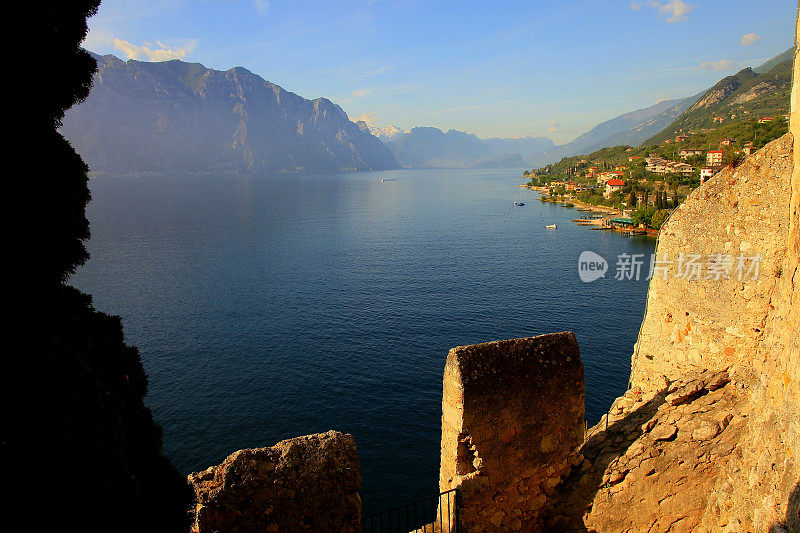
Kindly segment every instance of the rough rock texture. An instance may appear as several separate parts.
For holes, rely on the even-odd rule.
[[[584,374],[577,341],[572,333],[559,333],[536,337],[453,348],[448,355],[444,377],[440,486],[441,492],[460,486],[462,507],[461,521],[467,531],[511,531],[538,527],[538,517],[561,478],[578,459],[574,452],[584,437]]]
[[[716,479],[729,463],[737,461],[733,452],[749,420],[747,394],[732,384],[726,371],[690,374],[661,391],[645,394],[635,388],[616,401],[608,418],[608,430],[605,421],[590,430],[580,452],[584,460],[559,487],[546,517],[547,529],[555,531],[635,531],[664,532],[697,531],[702,516],[715,496]]]
[[[631,383],[645,391],[662,389],[665,379],[671,381],[700,368],[720,369],[731,366],[734,374],[744,379],[750,374],[753,355],[766,336],[766,320],[778,282],[782,279],[788,244],[790,186],[789,179],[792,169],[792,142],[788,135],[765,147],[736,169],[723,171],[697,189],[671,217],[661,234],[656,255],[673,261],[665,278],[656,274],[650,284],[646,316],[633,357]],[[679,255],[700,254],[704,269],[700,279],[682,279],[677,276]],[[706,259],[713,259],[716,254],[730,255],[734,263],[730,269],[730,279],[707,279]],[[739,281],[736,269],[739,256],[743,257],[746,269],[755,263],[750,258],[760,254],[758,279]]]
[[[760,273],[756,280],[683,279],[670,272],[666,280],[657,275],[651,282],[645,318],[633,359],[630,388],[591,431],[579,452],[585,459],[558,488],[544,519],[550,529],[562,531],[800,531],[800,274],[797,263],[800,258],[800,163],[798,146],[791,143],[799,125],[795,100],[791,133],[765,147],[739,167],[722,172],[694,192],[666,223],[656,252],[658,256],[686,254],[761,254]]]
[[[268,448],[247,449],[234,452],[221,464],[187,476],[195,490],[196,502],[192,531],[196,533],[227,532],[243,533],[250,532],[318,531],[361,532],[361,501],[357,491],[360,485],[359,463],[353,435],[330,432],[288,439]]]

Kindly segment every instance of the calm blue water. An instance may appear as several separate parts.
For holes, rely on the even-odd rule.
[[[165,452],[183,473],[216,464],[235,449],[270,445],[289,437],[335,429],[355,434],[361,462],[363,508],[367,514],[437,493],[442,377],[446,353],[453,346],[567,330],[577,333],[587,376],[587,417],[591,425],[626,387],[632,350],[644,310],[646,282],[612,280],[618,253],[652,253],[654,241],[587,230],[568,221],[581,213],[536,201],[539,194],[518,188],[519,171],[405,170],[390,172],[304,176],[253,177],[205,176],[92,179],[90,262],[73,277],[74,286],[93,294],[97,309],[123,316],[127,340],[139,347],[150,381],[149,405],[164,429]],[[584,285],[577,276],[577,257],[588,248],[612,261],[610,278]],[[512,206],[515,194],[528,203],[523,207]],[[557,231],[543,228],[557,222]]]

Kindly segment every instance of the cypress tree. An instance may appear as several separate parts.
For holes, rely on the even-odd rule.
[[[161,431],[144,402],[148,383],[137,348],[125,344],[120,318],[96,311],[89,296],[66,284],[71,274],[89,258],[83,242],[90,236],[85,209],[90,198],[87,166],[57,130],[67,109],[89,95],[96,62],[80,45],[87,33],[87,18],[97,12],[99,0],[49,0],[12,6],[11,20],[22,24],[21,47],[32,61],[14,61],[9,79],[24,80],[24,89],[18,84],[10,121],[16,126],[10,154],[20,161],[25,173],[8,176],[9,197],[21,212],[12,215],[17,221],[10,243],[19,272],[14,285],[24,291],[10,328],[22,349],[6,359],[2,387],[7,413],[0,428],[0,448],[7,463],[7,483],[13,487],[5,506],[28,523],[27,529],[46,531],[185,531],[188,526],[187,510],[191,503],[191,489],[161,452]]]

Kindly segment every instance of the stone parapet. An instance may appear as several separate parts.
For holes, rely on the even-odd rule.
[[[358,533],[362,531],[361,518],[361,502],[358,492],[360,485],[359,463],[353,436],[333,431],[300,437],[282,441],[272,447],[240,450],[230,455],[219,465],[189,475],[188,479],[197,494],[192,531],[196,533],[252,533],[298,531],[329,531]]]
[[[461,523],[466,531],[511,531],[537,527],[537,521],[555,487],[571,466],[581,460],[574,453],[584,438],[584,373],[577,341],[573,333],[557,333],[536,337],[457,347],[449,352],[444,373],[440,491],[461,488]]]

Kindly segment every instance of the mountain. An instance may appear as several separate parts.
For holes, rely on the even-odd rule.
[[[528,160],[545,150],[553,148],[555,146],[552,140],[546,137],[526,137],[502,138],[492,138],[482,139],[483,144],[497,154],[519,154],[523,160]]]
[[[510,168],[523,169],[527,166],[521,155],[517,152],[512,154],[503,154],[486,159],[475,164],[469,167],[475,169],[491,169]]]
[[[782,57],[778,56],[756,69],[746,68],[731,76],[725,77],[707,91],[688,109],[664,130],[646,141],[647,144],[658,144],[672,138],[681,132],[702,131],[716,128],[720,124],[747,121],[761,117],[787,114],[789,110],[792,70],[792,61],[788,60],[776,64],[774,60]],[[771,64],[775,65],[769,70],[762,73],[756,72]]]
[[[408,133],[400,136],[394,141],[388,144],[396,159],[400,165],[408,167],[433,167],[466,168],[497,155],[487,147],[483,143],[477,136],[452,129],[446,132],[434,127],[415,127]]]
[[[651,136],[661,131],[670,124],[699,98],[700,94],[686,98],[659,102],[650,107],[623,114],[605,122],[599,124],[569,143],[557,146],[551,149],[536,155],[531,159],[532,166],[538,166],[552,163],[566,157],[593,152],[603,148],[621,145],[638,146]]]
[[[98,67],[91,93],[86,100],[66,113],[61,131],[93,171],[112,174],[179,171],[292,172],[299,170],[356,170],[396,168],[397,164],[391,152],[370,132],[365,124],[351,122],[341,107],[324,98],[308,100],[269,82],[241,67],[219,72],[199,64],[176,60],[154,63],[133,60],[123,61],[112,55],[96,56]]]
[[[369,130],[371,134],[377,137],[382,141],[387,142],[391,141],[400,135],[408,132],[405,131],[396,126],[392,125],[384,128],[380,128],[373,125],[369,125]]]
[[[790,48],[782,53],[772,58],[763,64],[758,67],[752,69],[756,74],[762,74],[768,72],[780,64],[793,59],[794,48]]]
[[[524,167],[539,166],[558,161],[565,157],[591,152],[607,147],[621,145],[637,146],[669,125],[699,98],[700,94],[686,98],[659,102],[650,107],[626,113],[598,125],[569,143],[556,146],[551,139],[543,137],[494,138],[480,139],[475,136],[454,130],[445,133],[435,128],[415,128],[405,134],[398,135],[386,141],[400,164],[406,166],[487,167],[491,164],[496,164],[498,168],[518,168],[518,160],[508,157],[519,153]]]
[[[393,153],[396,159],[402,166],[413,167],[482,168],[526,168],[525,160],[534,154],[553,146],[552,140],[542,137],[495,138],[481,139],[475,135],[452,129],[446,132],[434,127],[416,127],[406,133],[396,128],[391,136],[387,135],[386,130],[373,130],[373,135],[377,133]]]

